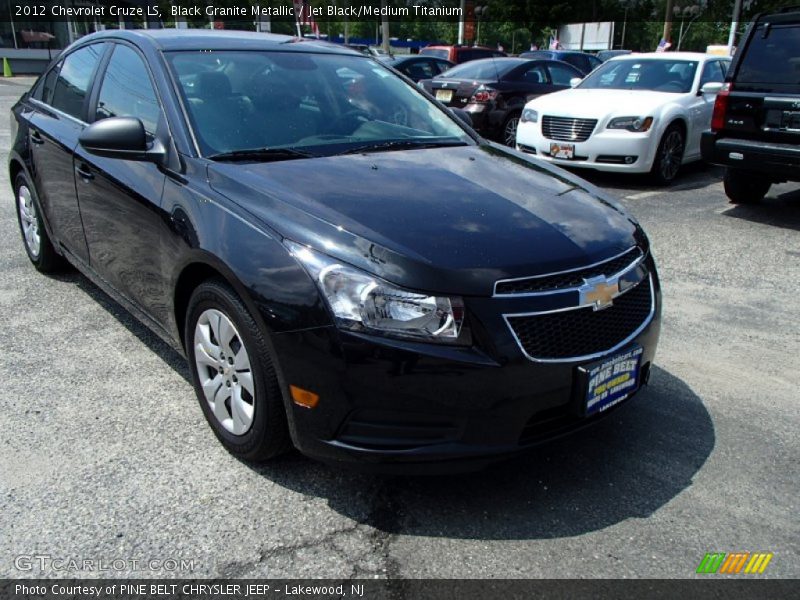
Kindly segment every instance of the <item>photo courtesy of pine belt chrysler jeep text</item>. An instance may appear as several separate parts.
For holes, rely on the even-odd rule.
[[[473,468],[592,423],[647,383],[659,336],[661,301],[659,281],[646,233],[615,201],[580,179],[538,159],[478,137],[458,110],[445,108],[413,82],[370,57],[337,46],[285,36],[197,30],[119,30],[88,35],[65,50],[14,107],[9,171],[25,249],[34,266],[45,273],[70,263],[185,356],[200,405],[216,436],[234,456],[263,461],[293,446],[308,456],[339,464],[377,465],[379,469]]]

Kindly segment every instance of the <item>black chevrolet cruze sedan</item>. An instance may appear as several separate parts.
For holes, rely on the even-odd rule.
[[[381,463],[381,469],[479,465],[589,424],[634,394],[648,379],[660,328],[660,285],[647,238],[635,220],[607,196],[574,176],[483,139],[416,85],[367,56],[315,41],[243,32],[139,30],[88,35],[66,49],[13,109],[13,139],[9,167],[25,250],[40,272],[72,264],[186,356],[201,408],[219,440],[237,457],[264,461],[293,445],[307,455],[337,463]]]

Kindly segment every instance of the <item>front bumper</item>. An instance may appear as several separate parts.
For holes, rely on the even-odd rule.
[[[290,428],[295,445],[303,454],[332,463],[355,463],[385,471],[450,471],[475,468],[592,424],[609,411],[587,418],[583,417],[584,388],[577,367],[598,360],[550,363],[528,360],[496,308],[497,298],[488,298],[468,304],[474,344],[468,348],[407,342],[340,331],[329,327],[273,336],[285,386],[292,384],[320,395],[318,406],[312,410],[294,404],[287,398]],[[659,335],[661,298],[655,274],[654,313],[648,324],[626,346],[637,344],[643,348],[639,385],[647,382]]]
[[[590,168],[595,170],[611,172],[645,173],[651,170],[657,147],[658,139],[653,129],[644,133],[637,133],[620,130],[597,129],[585,142],[575,142],[575,159],[558,159],[550,156],[550,147],[552,143],[562,144],[567,143],[549,139],[542,134],[540,122],[520,123],[517,132],[517,146],[519,150],[531,154],[535,153],[541,159],[566,167]]]
[[[767,175],[775,181],[800,181],[800,147],[794,144],[783,144],[733,138],[721,137],[712,131],[707,131],[702,134],[701,141],[701,150],[703,159],[713,164],[734,168]]]

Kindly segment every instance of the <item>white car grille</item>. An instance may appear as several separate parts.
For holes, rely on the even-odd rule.
[[[597,119],[584,119],[561,117],[545,115],[542,120],[542,133],[546,138],[558,141],[583,142],[589,138],[597,125]]]

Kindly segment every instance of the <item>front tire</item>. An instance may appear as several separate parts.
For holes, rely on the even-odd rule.
[[[25,174],[21,172],[17,176],[14,182],[15,202],[19,226],[24,246],[29,259],[36,269],[41,272],[46,273],[57,271],[64,266],[64,259],[57,254],[44,226],[41,208],[34,186],[30,184]]]
[[[659,143],[651,170],[651,174],[652,178],[656,184],[664,186],[670,185],[676,179],[682,163],[685,146],[685,134],[682,127],[676,123],[672,123],[665,131]]]
[[[284,406],[272,351],[265,334],[256,323],[242,301],[230,287],[221,281],[209,280],[197,287],[189,302],[184,336],[189,366],[197,396],[205,416],[216,436],[231,454],[249,461],[264,461],[284,452],[291,446]]]
[[[723,181],[725,192],[732,204],[749,204],[759,202],[766,196],[771,186],[771,181],[762,175],[736,169],[726,168]]]

